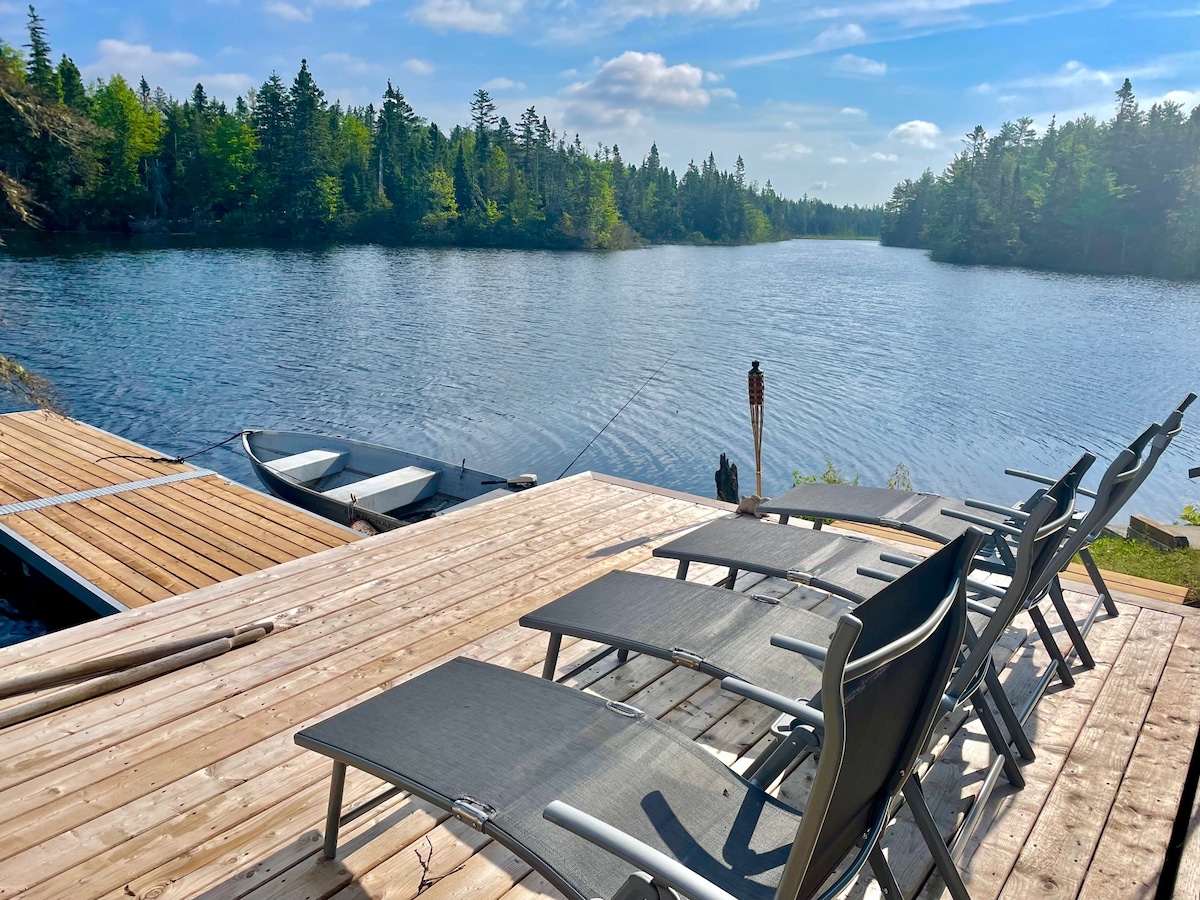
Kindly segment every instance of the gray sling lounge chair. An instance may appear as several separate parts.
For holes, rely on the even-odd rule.
[[[1095,492],[1080,489],[1080,493],[1093,498],[1092,507],[1064,544],[1044,583],[1034,586],[1039,596],[1047,588],[1080,661],[1089,668],[1095,666],[1085,638],[1102,604],[1113,617],[1118,613],[1110,591],[1087,548],[1138,489],[1181,428],[1183,414],[1197,397],[1190,392],[1161,425],[1152,425],[1111,463]],[[794,515],[814,517],[814,528],[819,530],[825,518],[885,526],[943,543],[951,539],[970,523],[1011,533],[1008,529],[1020,523],[1039,493],[1015,507],[968,499],[964,503],[935,495],[849,485],[806,484],[797,486],[758,507],[761,512],[778,514],[783,525]],[[1069,564],[1078,552],[1099,596],[1080,624],[1069,615],[1057,575]],[[1052,478],[1007,468],[1005,473],[1044,484],[1055,483]],[[1010,561],[1003,555],[1003,543],[997,542],[1002,565]]]
[[[799,485],[760,505],[759,512],[779,515],[783,524],[792,516],[814,517],[817,529],[825,518],[888,527],[942,543],[954,538],[971,523],[987,528],[993,524],[1011,521],[1007,507],[967,500],[963,502],[933,494],[854,485],[834,485],[818,483]],[[1152,426],[1150,437],[1163,436],[1164,440],[1153,445],[1142,469],[1129,488],[1127,494],[1132,494],[1149,473],[1180,427],[1183,413],[1195,398],[1196,394],[1189,394],[1161,426]],[[1006,469],[1007,473],[1050,484],[1054,479]],[[1139,457],[1145,448],[1144,442],[1137,452]]]
[[[522,617],[519,624],[551,634],[543,676],[552,679],[563,634],[614,646],[623,654],[633,650],[688,666],[715,677],[734,676],[781,694],[810,699],[817,686],[817,669],[789,662],[788,645],[772,648],[773,635],[783,633],[812,646],[825,646],[832,626],[828,619],[803,607],[790,597],[775,599],[656,577],[614,571]],[[1029,599],[1027,587],[1037,579],[1057,549],[1071,520],[1075,484],[1081,472],[1048,490],[1031,513],[1017,549],[1015,575],[994,609],[977,603],[968,630],[968,649],[945,700],[946,712],[970,702],[979,716],[1012,784],[1019,787],[1025,782],[1009,744],[1014,743],[1022,757],[1033,759],[1033,750],[991,664],[991,650]],[[816,569],[832,558],[839,572],[879,563],[881,544],[747,519],[722,519],[699,530],[713,529],[735,547],[761,548],[764,542],[791,553],[785,559],[798,559],[815,544]],[[880,579],[855,575],[861,595],[841,591],[859,604],[854,613],[866,623],[908,613],[890,607],[896,601]],[[1056,672],[1069,684],[1073,678],[1060,653],[1044,682]],[[994,719],[983,694],[990,694],[1008,729],[1008,738]],[[1042,619],[1038,631],[1058,651],[1052,635]],[[768,561],[761,569],[785,566]]]
[[[878,841],[901,789],[913,806],[928,812],[917,784],[907,777],[928,737],[962,640],[966,616],[965,571],[979,539],[974,533],[940,552],[887,588],[913,616],[899,633],[878,644],[854,616],[842,616],[822,661],[820,707],[783,697],[765,697],[791,713],[821,751],[808,802],[802,813],[770,796],[761,782],[741,778],[696,744],[633,707],[480,662],[457,659],[297,734],[296,743],[334,759],[324,853],[335,856],[339,823],[341,804],[346,765],[352,765],[440,806],[518,854],[571,900],[618,896],[622,900],[661,900],[675,892],[695,900],[786,900],[834,896],[868,863],[890,896],[901,897]],[[763,700],[764,692],[728,679],[728,689]],[[835,877],[839,862],[853,854],[848,868]]]
[[[679,560],[677,578],[685,579],[691,561],[727,566],[730,572],[722,584],[731,589],[741,569],[817,587],[858,603],[880,589],[879,579],[895,578],[894,573],[874,568],[880,561],[910,567],[913,561],[867,539],[761,522],[751,518],[720,518],[654,550],[655,556]],[[1004,624],[995,633],[996,640],[1019,611],[1027,610],[1055,665],[1042,677],[1042,691],[1055,670],[1066,685],[1073,684],[1073,675],[1036,602],[1043,596],[1073,522],[1074,501],[1079,483],[1095,459],[1086,453],[1054,485],[1039,494],[1037,503],[1049,495],[1055,503],[1035,518],[1033,512],[1020,514],[1021,527],[991,523],[996,557],[976,557],[975,568],[1010,576],[1006,589],[971,580],[971,587],[998,602]],[[1060,591],[1052,599],[1069,635],[1079,635]],[[997,695],[996,700],[1012,731],[1011,709]],[[976,606],[976,612],[986,615],[986,607]],[[989,625],[973,620],[984,631]],[[1022,737],[1014,732],[1014,739],[1021,745]],[[1015,539],[1015,550],[1008,542]]]

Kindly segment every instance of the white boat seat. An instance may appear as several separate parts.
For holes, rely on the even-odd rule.
[[[344,503],[352,503],[357,507],[376,513],[384,513],[405,506],[434,495],[437,489],[440,473],[414,466],[410,466],[367,478],[357,482],[325,491],[322,495]]]
[[[312,482],[324,477],[341,471],[345,466],[349,456],[348,452],[338,452],[316,449],[266,462],[264,466],[276,473],[302,483]]]

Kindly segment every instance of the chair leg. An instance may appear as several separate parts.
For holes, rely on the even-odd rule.
[[[1065,600],[1059,580],[1055,578],[1051,583],[1049,592],[1052,603],[1057,611],[1081,663],[1087,668],[1095,668],[1095,662],[1083,636]]]
[[[334,760],[333,766],[323,849],[324,857],[331,860],[335,858],[340,824],[342,802],[346,770],[346,764]]]
[[[720,586],[724,587],[731,590],[735,587],[737,577],[739,570],[736,566],[730,566],[726,578],[720,582]]]
[[[1025,782],[1008,741],[988,705],[982,691],[977,691],[972,697],[972,704],[994,749],[1002,759],[1006,778],[1014,788],[1020,789],[1024,787]]]
[[[687,575],[690,564],[690,561],[686,559],[681,559],[678,564],[676,576],[676,580],[686,580]]]
[[[1075,681],[1065,658],[1058,647],[1057,641],[1048,626],[1039,608],[1034,605],[1029,607],[1028,611],[1043,644],[1051,656],[1059,674],[1060,679],[1065,686],[1070,687],[1074,686]]]
[[[970,900],[969,894],[956,865],[929,809],[919,782],[916,777],[909,777],[903,787],[903,793],[915,821],[931,852],[938,872],[954,900]]]
[[[1085,547],[1081,550],[1079,555],[1090,577],[1102,600],[1106,610],[1111,616],[1116,617],[1119,613],[1108,587],[1102,576],[1100,571],[1091,554],[1089,548]]]
[[[877,840],[868,855],[868,862],[879,885],[881,894],[888,900],[903,900],[903,895],[892,870]]]
[[[991,696],[999,713],[1020,756],[1029,761],[1036,759],[1036,755],[1019,718],[1000,682],[993,664],[989,661],[985,674],[985,681],[989,695]]]
[[[553,681],[556,667],[561,646],[562,635],[558,633],[551,633],[549,639],[547,653],[544,663],[542,677],[545,679]]]

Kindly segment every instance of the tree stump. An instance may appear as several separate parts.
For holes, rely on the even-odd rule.
[[[739,499],[738,480],[736,465],[729,462],[726,454],[722,453],[718,470],[715,473],[717,499],[726,502],[737,503]]]

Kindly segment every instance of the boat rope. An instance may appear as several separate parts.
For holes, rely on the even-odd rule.
[[[624,410],[641,392],[665,367],[679,351],[676,350],[661,364],[617,411],[560,474],[555,480],[561,479],[587,451]]]
[[[175,457],[136,455],[114,455],[99,457],[96,461],[119,459],[142,460],[151,462],[181,464],[187,460],[229,443],[247,434],[250,430],[242,430],[218,442],[186,455]]]

